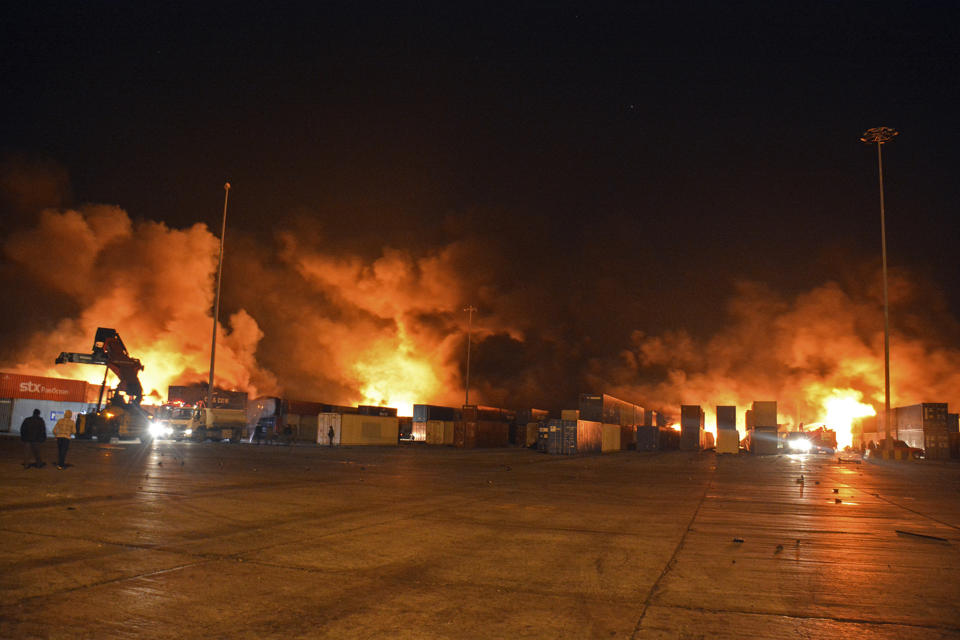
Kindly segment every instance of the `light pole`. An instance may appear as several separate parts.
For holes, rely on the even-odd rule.
[[[880,201],[882,260],[883,297],[884,313],[884,377],[885,405],[884,414],[885,436],[885,451],[892,451],[892,446],[890,420],[890,378],[889,355],[889,319],[888,296],[887,261],[885,225],[885,213],[882,158],[882,145],[889,142],[900,133],[891,127],[876,127],[868,130],[861,136],[861,141],[868,144],[875,144],[877,149]]]
[[[472,314],[478,310],[474,306],[469,305],[462,310],[468,313],[468,331],[467,335],[468,339],[467,345],[466,366],[465,405],[469,405],[470,373],[470,360],[472,336]]]
[[[219,251],[217,275],[213,317],[213,330],[211,348],[211,356],[206,408],[213,408],[213,402],[214,375],[215,365],[215,349],[219,312],[222,269],[227,209],[229,190],[231,185],[228,181],[224,186],[225,191],[221,234],[219,245]]]

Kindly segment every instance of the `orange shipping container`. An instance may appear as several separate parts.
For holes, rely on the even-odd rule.
[[[10,373],[1,373],[0,378],[0,397],[58,401],[69,402],[85,402],[88,383],[84,381],[25,375]]]

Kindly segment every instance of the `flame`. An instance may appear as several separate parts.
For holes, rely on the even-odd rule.
[[[396,407],[400,416],[413,416],[413,404],[423,402],[423,398],[432,398],[441,394],[442,384],[432,363],[417,350],[407,334],[402,322],[399,327],[396,344],[389,340],[381,340],[363,354],[354,365],[354,372],[359,382],[364,404]]]
[[[858,418],[877,415],[873,406],[861,402],[862,393],[853,389],[833,389],[831,395],[823,401],[824,414],[821,420],[827,427],[835,430],[837,435],[837,446],[841,449],[852,444],[852,427],[855,419]]]

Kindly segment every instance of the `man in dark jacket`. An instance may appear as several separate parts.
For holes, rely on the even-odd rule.
[[[27,418],[22,422],[20,431],[21,439],[25,444],[25,455],[24,468],[28,468],[32,467],[41,468],[46,465],[41,458],[41,453],[40,446],[46,439],[47,434],[45,422],[41,416],[39,409],[34,409],[32,416]]]

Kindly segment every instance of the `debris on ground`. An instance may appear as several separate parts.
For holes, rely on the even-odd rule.
[[[842,499],[840,498],[836,498],[835,501],[836,504],[838,504],[842,503]]]
[[[738,544],[742,544],[744,541],[744,539],[736,537],[734,539],[733,537],[733,542]]]
[[[839,489],[838,488],[834,488],[833,491],[834,495],[835,494],[839,493]]]
[[[782,544],[778,544],[776,547],[775,552],[773,553],[777,554],[781,552],[784,548]]]
[[[950,542],[948,539],[940,537],[901,530],[894,530],[898,535],[921,539],[950,544]]]

